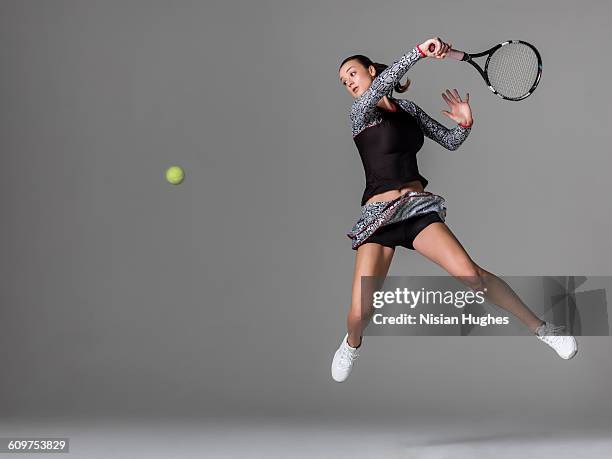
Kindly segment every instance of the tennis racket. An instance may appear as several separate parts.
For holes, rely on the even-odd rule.
[[[517,101],[524,99],[533,93],[540,81],[542,70],[542,61],[538,50],[531,44],[521,40],[509,40],[494,46],[486,51],[478,53],[468,53],[452,49],[447,52],[447,56],[457,60],[469,62],[480,73],[491,91],[506,100]],[[487,56],[484,70],[472,59]],[[434,52],[435,44],[430,44],[429,51]]]

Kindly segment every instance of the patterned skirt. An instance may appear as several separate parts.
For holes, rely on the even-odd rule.
[[[446,203],[444,197],[428,192],[409,191],[393,200],[389,201],[381,201],[368,203],[361,207],[361,216],[346,235],[352,240],[352,249],[355,250],[361,245],[379,228],[386,225],[408,219],[408,218],[434,211],[438,212],[441,219],[445,222],[446,214]]]

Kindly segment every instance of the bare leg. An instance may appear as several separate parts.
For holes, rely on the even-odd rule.
[[[507,283],[495,275],[482,268],[473,261],[445,223],[436,222],[429,225],[419,233],[413,242],[413,245],[417,251],[439,265],[448,272],[473,289],[482,291],[487,301],[512,313],[534,333],[537,327],[544,323],[527,307]]]
[[[351,347],[358,347],[361,343],[362,334],[368,323],[372,314],[373,309],[371,306],[367,308],[362,306],[362,289],[361,276],[375,276],[380,278],[380,285],[386,276],[394,253],[394,249],[375,243],[366,243],[358,247],[355,262],[355,266],[352,285],[352,298],[350,310],[347,318],[348,342]]]

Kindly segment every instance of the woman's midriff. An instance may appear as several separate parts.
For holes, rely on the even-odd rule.
[[[423,192],[424,190],[422,184],[419,180],[408,182],[408,183],[401,188],[400,189],[392,190],[374,195],[365,203],[367,204],[373,202],[390,201],[397,198],[402,195],[410,191],[416,191]]]

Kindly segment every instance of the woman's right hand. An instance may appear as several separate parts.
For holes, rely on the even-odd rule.
[[[445,58],[448,52],[452,48],[452,44],[448,43],[448,44],[443,41],[438,37],[434,37],[426,41],[419,46],[421,50],[425,53],[426,57],[430,57],[434,58],[441,59]],[[429,50],[431,44],[435,45],[433,51]]]

